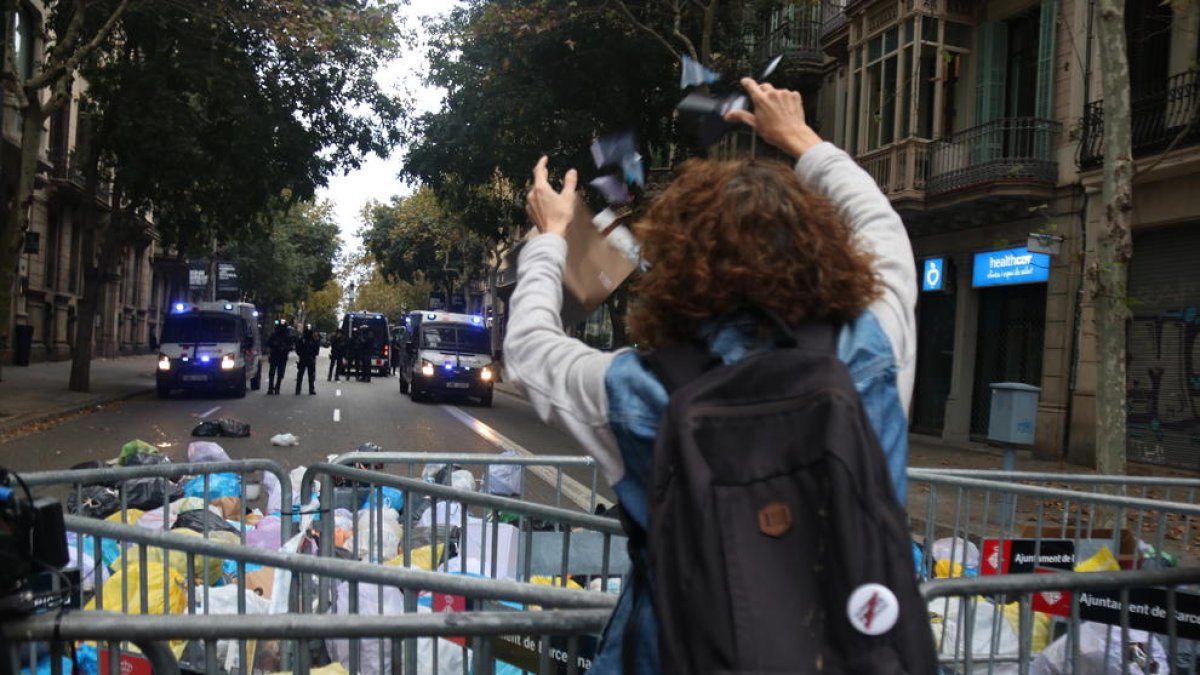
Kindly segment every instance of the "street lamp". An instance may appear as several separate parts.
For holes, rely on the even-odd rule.
[[[348,304],[348,309],[352,310],[354,306],[356,299],[356,284],[353,282],[351,282],[348,287],[346,293],[347,300]]]

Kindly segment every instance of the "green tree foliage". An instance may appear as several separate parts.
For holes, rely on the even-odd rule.
[[[307,318],[307,322],[312,324],[319,331],[331,332],[337,329],[340,317],[339,310],[343,294],[342,288],[336,279],[331,279],[319,290],[311,291],[303,302]]]
[[[454,215],[442,207],[432,189],[423,186],[410,196],[393,198],[389,204],[371,202],[364,210],[365,227],[361,233],[364,245],[384,278],[413,284],[426,283],[434,284],[444,293],[448,294],[473,280],[486,280],[488,244],[483,236],[465,225]],[[426,299],[412,307],[421,308],[426,304]]]
[[[670,136],[671,111],[678,98],[677,61],[601,1],[558,3],[540,0],[477,0],[453,12],[445,22],[435,28],[429,83],[447,89],[444,110],[421,117],[404,166],[405,174],[433,187],[448,209],[461,214],[470,228],[494,239],[510,234],[514,224],[524,223],[523,198],[531,166],[541,154],[551,155],[554,167],[574,166],[585,170],[591,165],[587,147],[597,134],[634,129],[647,148],[662,145]]]
[[[352,309],[382,313],[394,322],[402,319],[405,310],[422,309],[427,305],[432,289],[431,283],[425,281],[409,282],[397,279],[387,279],[376,266],[372,266],[363,281],[358,287],[356,293],[356,300]]]
[[[88,82],[89,122],[75,155],[88,177],[89,195],[100,182],[111,179],[117,208],[109,218],[83,217],[87,233],[85,259],[97,261],[87,272],[80,310],[70,388],[88,391],[92,320],[105,279],[111,277],[122,248],[146,236],[151,216],[161,245],[184,256],[207,256],[230,244],[239,257],[258,263],[243,270],[243,279],[261,277],[279,282],[250,287],[266,304],[286,302],[324,284],[331,274],[329,260],[316,261],[312,254],[329,248],[333,239],[312,242],[289,222],[273,233],[274,219],[296,201],[310,199],[332,171],[356,167],[367,151],[385,155],[398,137],[402,106],[382,91],[373,77],[384,61],[395,55],[400,42],[390,3],[373,0],[339,0],[318,4],[297,0],[254,2],[219,0],[208,3],[132,3],[110,39],[80,66]],[[312,277],[303,285],[290,284],[267,249],[277,239],[288,239],[282,259],[294,254]]]
[[[324,289],[333,281],[333,262],[338,253],[340,245],[330,203],[299,202],[276,221],[271,236],[248,237],[228,248],[227,255],[237,263],[243,292],[249,299],[267,310],[287,304],[296,304],[316,291]]]

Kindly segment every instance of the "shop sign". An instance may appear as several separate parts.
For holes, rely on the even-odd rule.
[[[1042,253],[1033,253],[1023,246],[1004,250],[976,253],[974,257],[972,286],[976,288],[1033,283],[1043,283],[1048,281],[1050,270],[1050,256]]]
[[[921,280],[921,289],[926,292],[944,290],[945,286],[944,271],[945,273],[945,258],[937,257],[939,258],[928,258],[923,261],[923,268]]]

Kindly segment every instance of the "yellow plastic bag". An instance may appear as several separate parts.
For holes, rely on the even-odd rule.
[[[1040,653],[1048,646],[1050,639],[1052,617],[1048,614],[1041,612],[1032,612],[1032,620],[1031,649],[1034,654]],[[1013,602],[1002,607],[1004,617],[1011,627],[1020,635],[1020,602]]]
[[[141,564],[130,564],[128,568],[120,568],[105,582],[98,596],[89,601],[85,610],[101,609],[129,614],[142,614],[142,597],[146,597],[146,614],[164,614],[164,605],[168,614],[179,614],[186,611],[187,599],[184,576],[160,563],[148,562],[145,569],[146,587],[142,587]],[[122,583],[127,584],[126,593],[122,595]]]
[[[534,576],[530,579],[530,583],[547,586],[562,587],[562,577]],[[583,587],[572,579],[568,578],[566,588],[583,590]]]
[[[138,509],[127,508],[125,512],[125,520],[122,520],[122,515],[119,510],[104,519],[108,522],[119,524],[126,524],[133,525],[140,519],[145,511]]]
[[[1094,555],[1078,564],[1075,569],[1078,572],[1120,571],[1120,567],[1118,562],[1108,547],[1104,546]]]
[[[349,675],[349,671],[339,663],[335,662],[319,668],[312,668],[308,671],[313,675]],[[291,675],[291,671],[285,672],[273,673],[270,675]]]
[[[432,557],[433,545],[426,545],[412,550],[411,557],[411,567],[417,569],[432,571],[434,567]],[[402,551],[399,555],[386,562],[389,566],[404,566],[404,555]],[[444,552],[445,545],[440,543],[437,547],[437,559],[440,560]]]
[[[160,565],[166,565],[185,580],[188,574],[186,553],[180,550],[170,549],[166,551],[158,547],[146,547],[146,562]],[[223,577],[223,562],[220,558],[197,556],[195,558],[195,573],[202,582],[209,585],[217,583]],[[131,545],[125,554],[114,561],[113,569],[121,571],[127,563],[131,569],[140,564],[140,545]],[[238,544],[237,536],[224,531],[210,532],[210,538],[225,543]],[[172,530],[172,534],[200,538],[201,534],[185,528]]]
[[[961,564],[946,559],[936,561],[934,572],[934,578],[940,578],[959,577],[963,576],[963,568]]]

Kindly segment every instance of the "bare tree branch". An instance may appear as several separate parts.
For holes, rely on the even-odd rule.
[[[674,0],[673,5],[673,35],[685,45],[690,55],[693,59],[698,61],[702,60],[700,55],[696,51],[694,44],[689,37],[682,32],[682,17],[683,11],[681,6],[679,0]]]
[[[88,43],[75,49],[74,44],[78,41],[84,18],[84,2],[78,5],[62,41],[55,45],[51,52],[51,61],[58,62],[25,83],[26,88],[32,87],[38,89],[45,87],[54,79],[74,72],[85,59],[107,39],[130,4],[131,0],[120,0],[118,6],[114,9],[105,22]]]
[[[678,50],[669,41],[656,31],[637,19],[623,0],[610,0],[610,3],[616,7],[632,25],[655,38],[657,42],[665,48],[671,55],[674,59],[679,60]]]

